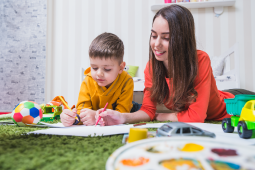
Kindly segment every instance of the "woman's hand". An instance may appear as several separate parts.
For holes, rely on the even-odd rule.
[[[156,118],[155,119],[159,121],[167,121],[167,120],[175,122],[178,121],[177,114],[178,113],[156,113]]]
[[[72,111],[68,109],[64,109],[62,113],[60,114],[60,118],[63,125],[67,127],[68,126],[74,125],[72,124],[75,122],[76,112],[77,114],[77,110],[75,107]]]
[[[117,111],[111,110],[112,109],[107,109],[107,110],[103,112],[102,113],[103,109],[104,108],[100,109],[96,112],[96,120],[98,120],[99,115],[101,118],[99,122],[100,125],[102,126],[106,126],[122,124],[125,122],[125,118],[124,118],[123,114]]]
[[[95,119],[96,111],[90,109],[84,108],[86,109],[82,109],[80,113],[80,118],[84,125],[89,126],[95,125]]]

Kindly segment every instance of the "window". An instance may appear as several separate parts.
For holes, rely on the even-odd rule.
[[[251,109],[252,102],[248,102],[245,106],[245,108],[250,109]]]
[[[192,128],[192,132],[195,134],[199,134],[202,133],[202,130],[196,128]]]
[[[168,125],[163,125],[160,129],[165,132],[168,132],[173,128]]]
[[[45,107],[45,113],[44,114],[54,113],[54,108],[52,107]]]
[[[180,128],[178,128],[176,132],[176,134],[180,134]]]
[[[191,133],[190,128],[188,127],[184,128],[183,127],[182,133],[184,134]]]

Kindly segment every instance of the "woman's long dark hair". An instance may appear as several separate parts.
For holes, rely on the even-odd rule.
[[[160,16],[164,18],[168,22],[169,28],[169,36],[168,59],[168,68],[166,69],[162,61],[158,61],[155,57],[150,45],[150,52],[149,50],[150,58],[149,67],[151,72],[153,73],[153,85],[149,89],[151,93],[151,100],[159,104],[167,104],[172,103],[172,109],[176,111],[180,111],[187,110],[188,106],[193,102],[195,102],[197,96],[197,92],[194,88],[194,81],[197,75],[198,71],[198,63],[196,47],[195,30],[194,21],[193,17],[191,13],[187,8],[177,5],[172,5],[159,10],[156,14],[153,19],[153,23],[156,18]],[[169,77],[169,82],[171,87],[169,92],[169,89],[164,77]]]

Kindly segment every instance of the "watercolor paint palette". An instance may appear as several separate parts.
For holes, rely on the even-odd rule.
[[[137,170],[176,170],[222,170],[255,170],[255,157],[254,146],[248,146],[236,143],[233,141],[228,141],[230,142],[216,140],[211,138],[193,137],[164,137],[160,138],[154,138],[142,140],[125,145],[116,150],[108,159],[106,165],[106,170],[126,170],[130,169]]]

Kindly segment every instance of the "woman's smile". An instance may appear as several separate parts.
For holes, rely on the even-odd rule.
[[[166,51],[162,51],[154,50],[155,55],[158,56],[163,56],[161,55],[165,54]]]

